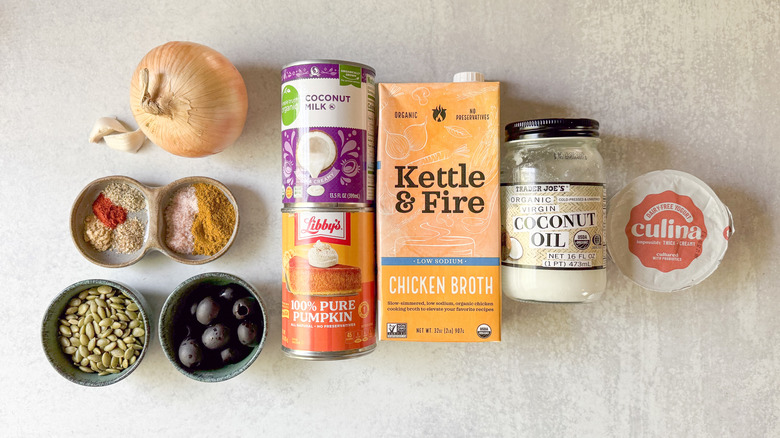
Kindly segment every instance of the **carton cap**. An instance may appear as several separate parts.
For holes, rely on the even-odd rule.
[[[471,72],[467,71],[465,72],[460,72],[455,74],[453,78],[453,82],[484,82],[484,75],[480,72]]]

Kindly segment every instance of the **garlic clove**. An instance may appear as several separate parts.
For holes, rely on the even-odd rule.
[[[110,148],[117,150],[134,153],[138,151],[144,143],[146,139],[146,135],[139,129],[135,131],[106,135],[103,139]]]
[[[92,143],[97,143],[106,135],[117,133],[126,133],[130,131],[120,122],[117,119],[109,117],[101,117],[94,124],[89,136],[89,141]]]

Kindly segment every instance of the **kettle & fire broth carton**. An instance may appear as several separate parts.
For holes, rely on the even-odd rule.
[[[377,195],[378,328],[382,340],[451,342],[500,341],[501,310],[500,251],[499,147],[499,82],[481,82],[480,74],[468,73],[465,78],[474,82],[395,84],[379,84],[380,111],[378,132]]]

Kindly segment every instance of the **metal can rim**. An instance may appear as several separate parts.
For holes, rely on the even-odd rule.
[[[317,207],[313,206],[299,207],[290,207],[286,206],[281,209],[281,213],[294,213],[301,212],[318,211],[325,212],[329,211],[340,212],[345,212],[349,213],[354,212],[374,213],[375,209],[372,207],[349,207],[345,206],[341,207]]]
[[[339,360],[350,359],[364,356],[375,351],[377,343],[376,339],[375,342],[358,349],[345,350],[337,351],[321,352],[306,350],[297,350],[282,346],[283,353],[292,358],[315,361]]]
[[[284,65],[281,69],[283,70],[287,68],[300,65],[313,64],[344,64],[363,68],[368,70],[373,73],[374,77],[376,74],[376,70],[372,67],[366,64],[356,62],[352,61],[333,59],[309,59],[291,63]]]

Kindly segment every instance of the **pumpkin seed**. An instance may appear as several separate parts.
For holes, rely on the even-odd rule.
[[[94,328],[92,324],[89,324],[85,326],[85,335],[89,338],[94,338],[95,334],[95,332]]]
[[[60,333],[61,333],[64,335],[69,337],[72,336],[72,332],[69,326],[61,325],[59,328]]]
[[[112,341],[102,349],[105,351],[110,351],[117,347],[117,343]]]
[[[136,318],[129,323],[128,328],[132,329],[136,328],[140,326],[140,320],[139,322]]]
[[[90,368],[83,366],[79,366],[79,369],[84,372],[89,373],[93,373],[94,371]]]
[[[120,370],[113,368],[108,368],[107,367],[106,372],[113,374],[116,374],[120,372]]]
[[[65,314],[66,315],[72,315],[78,312],[78,307],[70,307],[66,309]]]
[[[135,338],[131,336],[130,336],[123,338],[124,343],[128,345],[136,342]]]
[[[119,339],[116,341],[119,349],[124,350],[122,351],[127,350],[127,346],[124,342],[123,340]]]
[[[132,331],[132,335],[139,338],[145,335],[145,331],[143,328],[137,327],[139,328],[134,328]]]
[[[63,348],[64,353],[70,355],[74,354],[77,350],[77,348],[72,346],[68,346]]]
[[[143,349],[143,346],[139,344],[130,344],[129,346],[133,349],[137,351],[139,351]]]
[[[75,337],[70,337],[69,340],[72,346],[77,347],[80,345],[80,341],[79,339]]]
[[[102,361],[101,360],[101,356],[97,354],[93,354],[88,356],[89,361],[94,362]]]
[[[89,290],[84,290],[78,294],[78,298],[82,300],[86,299],[87,296],[89,292],[87,291]]]
[[[113,322],[111,318],[104,318],[99,322],[99,326],[102,327],[110,327]]]
[[[97,336],[100,338],[105,338],[110,335],[111,331],[111,330],[107,328]]]
[[[121,326],[122,325],[118,322],[115,322],[110,326],[114,329],[119,329]]]
[[[79,315],[85,315],[88,309],[89,311],[90,305],[86,303],[82,303],[77,309],[78,316]]]
[[[117,368],[120,364],[120,358],[115,356],[111,358],[110,367],[111,368]]]
[[[89,351],[85,345],[82,345],[78,347],[78,351],[80,355],[80,356],[85,357],[89,356]]]
[[[89,362],[88,358],[82,358],[81,362],[80,360],[80,365],[84,366],[88,366],[90,364],[90,360]]]
[[[101,294],[106,294],[112,292],[113,288],[110,286],[106,285],[102,285],[97,287],[97,292]]]
[[[81,334],[79,338],[80,342],[82,346],[88,345],[90,338],[85,334]]]
[[[131,302],[131,303],[127,305],[126,309],[133,312],[137,312],[139,309],[139,307],[133,302]]]
[[[135,352],[135,350],[131,348],[132,349],[128,349],[125,351],[123,356],[125,360],[127,360],[134,356]]]
[[[100,376],[104,376],[109,374],[111,374],[106,371],[102,371],[97,374]]]
[[[97,341],[96,345],[101,348],[105,347],[110,341],[107,339],[97,339]]]
[[[130,318],[123,312],[119,312],[118,311],[117,316],[121,321],[125,322],[129,322],[130,320]]]
[[[117,348],[116,349],[112,349],[110,352],[110,354],[116,358],[121,357],[123,357],[124,353],[123,351]]]
[[[118,337],[114,334],[110,334],[108,337],[109,340],[112,341],[117,341],[118,339]]]
[[[62,347],[69,347],[70,345],[69,339],[63,336],[60,336],[58,339]]]
[[[91,303],[98,297],[94,295],[90,295],[85,298],[90,304],[90,308],[91,307]]]
[[[96,344],[97,338],[94,338],[94,337],[89,340],[87,347],[89,350],[93,350],[96,348]]]
[[[136,360],[136,356],[134,356],[130,358],[128,363],[130,364],[128,365],[132,365],[134,364]]]
[[[122,330],[117,328],[118,329],[114,329],[113,333],[118,337],[124,337],[123,332]]]
[[[104,307],[97,307],[97,312],[100,317],[101,320],[106,318],[108,315]]]
[[[90,324],[92,323],[94,319],[94,315],[90,312],[91,313],[87,313],[84,320],[85,322],[85,324]]]

